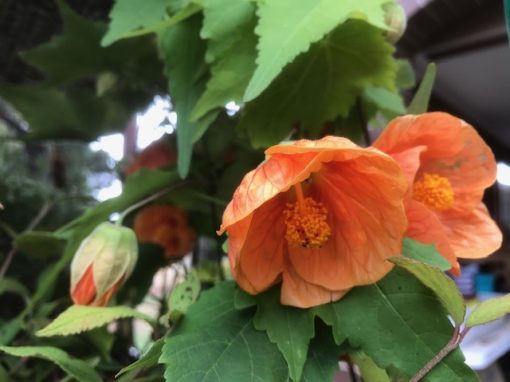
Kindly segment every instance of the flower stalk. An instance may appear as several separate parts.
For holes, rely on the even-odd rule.
[[[418,372],[409,382],[418,382],[421,380],[452,351],[456,349],[467,333],[470,328],[466,326],[461,332],[460,327],[456,326],[453,335],[449,342]]]

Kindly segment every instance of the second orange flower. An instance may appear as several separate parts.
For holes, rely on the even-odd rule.
[[[473,127],[462,120],[446,113],[432,112],[416,116],[410,115],[397,118],[392,121],[374,144],[375,147],[389,154],[398,161],[408,178],[410,186],[406,199],[406,209],[409,225],[406,235],[421,242],[435,244],[438,250],[452,264],[452,273],[457,274],[461,271],[456,258],[481,258],[489,255],[501,247],[502,233],[490,216],[482,200],[485,189],[494,183],[496,176],[496,163],[492,152]]]

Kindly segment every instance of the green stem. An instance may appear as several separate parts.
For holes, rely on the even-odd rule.
[[[34,229],[44,218],[48,213],[54,205],[54,202],[50,202],[44,204],[41,208],[38,213],[30,223],[29,223],[24,232],[30,231]],[[14,242],[11,249],[8,253],[0,269],[0,281],[4,277],[11,263],[18,251]]]
[[[123,211],[116,222],[117,225],[122,225],[123,220],[128,214],[146,204],[162,196],[167,193],[176,188],[175,184],[172,186],[168,187],[157,192],[153,194],[130,206]]]
[[[422,379],[453,350],[456,349],[469,330],[470,328],[466,327],[461,333],[459,327],[455,327],[453,335],[449,342],[419,371],[409,382],[417,382]]]

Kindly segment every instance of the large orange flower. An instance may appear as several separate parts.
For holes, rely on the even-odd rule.
[[[245,176],[224,213],[219,235],[227,230],[229,237],[229,256],[232,272],[240,287],[252,294],[257,294],[282,281],[281,300],[283,304],[301,307],[309,307],[340,299],[352,287],[376,282],[391,270],[392,264],[385,259],[399,254],[403,235],[407,227],[403,199],[407,186],[406,178],[396,162],[390,157],[373,148],[362,148],[343,138],[329,136],[317,141],[302,140],[289,144],[276,145],[266,150],[267,160]]]
[[[406,210],[409,222],[408,236],[422,242],[436,244],[439,252],[451,262],[453,274],[458,274],[459,270],[457,258],[479,258],[487,256],[499,248],[502,240],[501,232],[489,215],[485,206],[481,201],[485,189],[494,183],[496,175],[496,163],[492,152],[473,127],[461,120],[446,113],[432,112],[417,116],[409,115],[394,119],[383,132],[373,146],[393,156],[401,165],[411,185],[406,200]]]

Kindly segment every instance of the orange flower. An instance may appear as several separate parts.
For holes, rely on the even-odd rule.
[[[289,144],[276,145],[266,150],[267,160],[245,176],[224,213],[219,235],[227,230],[229,237],[229,257],[233,275],[242,289],[252,294],[261,293],[282,280],[281,300],[283,304],[301,307],[309,307],[338,300],[354,286],[376,282],[389,272],[393,265],[385,259],[400,253],[403,234],[407,228],[403,199],[406,188],[406,180],[397,163],[388,156],[372,148],[367,149],[359,147],[347,139],[329,136],[317,141],[302,140]]]
[[[195,240],[195,235],[188,225],[186,213],[182,210],[176,207],[169,205],[152,205],[142,209],[135,218],[133,227],[139,241],[144,242],[151,242],[162,246],[165,250],[165,256],[168,258],[180,258],[187,254],[193,247]]]
[[[125,170],[125,174],[128,175],[133,173],[143,168],[155,169],[160,167],[169,166],[175,164],[176,158],[175,154],[171,152],[166,141],[160,139],[144,149]]]
[[[458,258],[479,258],[487,256],[499,248],[502,240],[501,232],[489,215],[485,206],[481,201],[485,189],[494,183],[496,175],[496,164],[493,154],[472,126],[457,118],[446,113],[435,112],[414,116],[410,115],[393,119],[373,146],[393,156],[401,165],[411,185],[406,200],[406,211],[409,222],[407,236],[422,242],[436,244],[439,252],[452,263],[452,273],[459,274]]]

